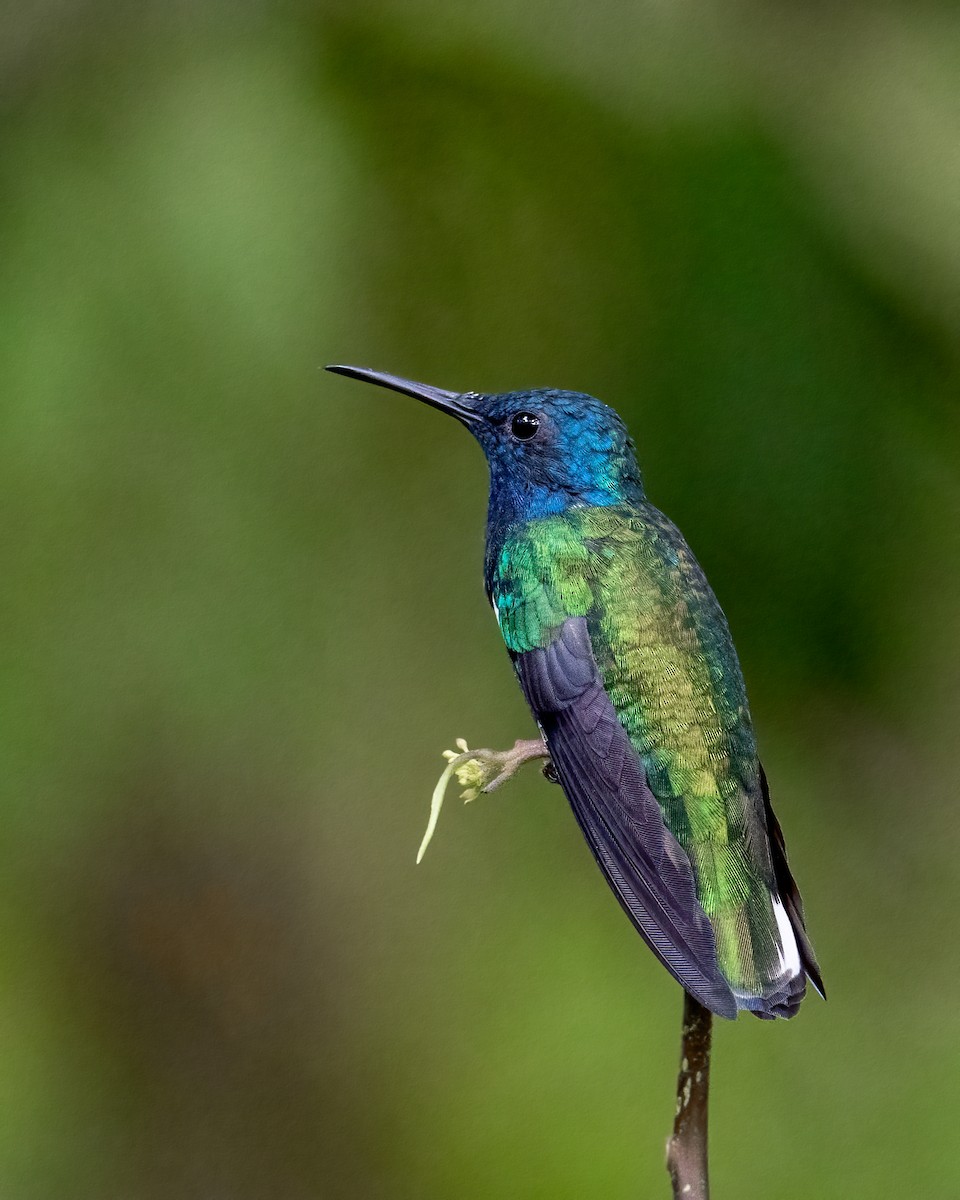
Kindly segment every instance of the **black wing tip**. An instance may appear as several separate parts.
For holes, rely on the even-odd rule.
[[[736,1020],[739,1012],[737,1001],[732,991],[727,987],[725,995],[716,988],[712,989],[709,993],[699,994],[691,988],[687,988],[691,995],[715,1015],[731,1021]]]
[[[818,964],[812,963],[805,963],[805,970],[811,984],[822,1000],[827,1001],[827,995]]]

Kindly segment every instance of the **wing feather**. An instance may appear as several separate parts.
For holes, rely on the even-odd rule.
[[[688,857],[664,823],[660,807],[647,782],[643,766],[607,695],[594,657],[585,617],[567,618],[546,646],[513,655],[524,693],[543,730],[557,774],[591,850],[619,900],[645,941],[681,985],[715,1013],[730,1018],[736,1017],[737,1001],[718,967],[713,929],[697,898],[694,874]]]

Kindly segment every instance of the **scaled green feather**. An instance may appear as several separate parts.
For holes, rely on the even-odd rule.
[[[714,928],[720,966],[734,990],[752,992],[780,972],[770,891],[774,875],[765,838],[751,838],[748,831],[764,827],[756,747],[741,673],[724,616],[700,568],[676,527],[651,504],[635,506],[574,507],[561,514],[535,519],[515,529],[505,543],[495,567],[493,595],[504,640],[515,654],[547,645],[567,617],[586,616],[595,657],[608,695],[642,762],[666,823],[693,863],[700,902]]]

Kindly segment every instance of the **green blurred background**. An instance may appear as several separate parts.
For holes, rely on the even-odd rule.
[[[561,797],[532,771],[496,798],[447,811],[423,866],[413,864],[442,750],[457,737],[502,746],[532,730],[480,587],[486,470],[464,431],[411,401],[319,373],[328,360],[367,364],[458,390],[553,385],[592,391],[621,409],[635,433],[651,497],[680,523],[712,578],[738,640],[767,768],[831,994],[788,1025],[743,1020],[718,1029],[712,1116],[714,1185],[718,1197],[956,1197],[960,1192],[956,895],[960,617],[960,13],[954,3],[814,4],[672,0],[512,3],[26,0],[0,18],[0,496],[3,544],[0,703],[0,1195],[6,1200],[623,1198],[667,1194],[662,1151],[672,1115],[681,998],[607,893]]]

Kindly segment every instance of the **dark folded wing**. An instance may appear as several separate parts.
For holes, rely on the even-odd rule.
[[[544,733],[557,774],[591,850],[622,905],[644,939],[682,986],[715,1013],[734,1019],[738,1004],[717,965],[714,932],[697,898],[691,862],[663,821],[660,807],[648,785],[644,769],[604,689],[593,654],[585,617],[567,618],[547,646],[512,655],[524,693]]]

